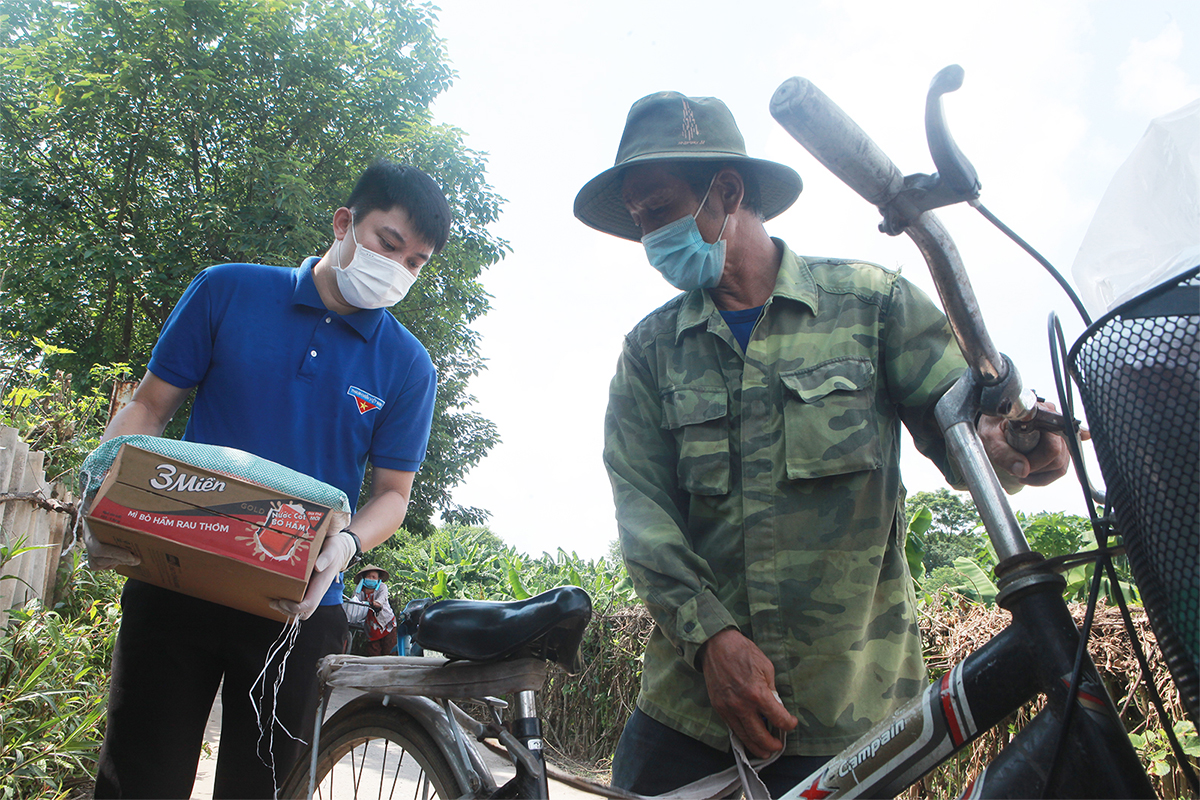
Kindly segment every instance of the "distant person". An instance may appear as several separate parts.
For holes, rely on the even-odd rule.
[[[347,612],[352,622],[358,618],[363,622],[367,640],[363,654],[369,656],[391,655],[397,648],[397,620],[389,602],[386,581],[390,579],[390,574],[383,568],[373,565],[367,565],[356,576],[357,589],[353,598],[358,605]]]
[[[630,111],[614,165],[587,183],[575,198],[575,216],[598,230],[641,243],[650,264],[683,293],[648,315],[626,336],[610,389],[603,456],[613,488],[622,552],[635,588],[657,622],[645,652],[640,696],[614,754],[613,784],[641,794],[660,794],[732,765],[730,731],[756,756],[785,753],[761,774],[774,797],[793,786],[926,686],[913,587],[905,556],[904,490],[899,471],[900,423],[950,480],[957,480],[933,417],[935,403],[963,372],[964,364],[944,315],[921,291],[891,271],[855,260],[803,257],[766,233],[763,222],[787,210],[802,190],[799,175],[782,164],[750,158],[730,111],[719,99],[662,92],[639,99]],[[986,418],[978,426],[991,458],[1027,484],[1044,484],[1066,473],[1070,457],[1060,436],[1044,436],[1038,450],[1026,457],[1007,447],[998,419]],[[772,728],[789,733],[785,747]]]
[[[425,456],[436,391],[437,376],[426,349],[386,310],[400,301],[431,257],[445,246],[450,230],[450,210],[442,191],[429,176],[414,168],[381,161],[362,174],[344,206],[332,213],[333,242],[324,256],[307,258],[298,268],[228,263],[203,270],[191,283],[165,325],[134,399],[111,420],[103,439],[125,434],[159,434],[194,388],[195,396],[184,440],[241,449],[340,488],[354,502],[359,496],[368,460],[373,466],[370,497],[345,530],[326,537],[302,603],[276,601],[277,610],[303,619],[274,708],[265,708],[265,720],[278,719],[274,731],[261,732],[249,692],[284,624],[130,579],[122,594],[123,617],[114,652],[106,736],[98,760],[96,797],[189,798],[214,695],[223,680],[223,718],[213,797],[270,798],[303,747],[281,729],[308,741],[315,721],[317,659],[342,648],[347,632],[341,573],[354,560],[395,533],[404,520],[415,474]],[[97,570],[137,561],[133,554],[88,538],[89,564]],[[264,677],[272,685],[280,663],[277,659]]]

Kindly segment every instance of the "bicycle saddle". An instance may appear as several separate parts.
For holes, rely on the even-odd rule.
[[[462,600],[441,600],[409,613],[409,628],[415,627],[414,641],[425,649],[440,652],[448,658],[483,662],[532,657],[556,662],[573,675],[581,668],[579,646],[592,612],[590,597],[582,588],[565,585],[524,600],[509,602]]]

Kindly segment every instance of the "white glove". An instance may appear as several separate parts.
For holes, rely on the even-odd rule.
[[[317,559],[303,599],[300,603],[284,599],[272,599],[269,604],[271,608],[289,617],[298,617],[302,620],[308,619],[316,609],[338,574],[344,571],[357,551],[355,539],[343,530],[325,539]]]
[[[88,568],[94,571],[100,571],[113,569],[119,566],[138,566],[141,560],[139,556],[129,550],[100,542],[94,536],[90,530],[84,517],[85,511],[81,510],[79,519],[82,530],[82,534],[88,557],[87,562]]]

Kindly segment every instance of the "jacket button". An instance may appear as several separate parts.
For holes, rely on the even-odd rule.
[[[685,624],[684,629],[685,632],[689,633],[694,630],[696,626],[694,622],[689,621],[689,622]]]

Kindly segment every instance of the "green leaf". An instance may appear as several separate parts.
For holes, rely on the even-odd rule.
[[[508,579],[510,588],[515,599],[522,600],[529,598],[531,596],[522,583],[518,572],[513,566],[509,566],[507,572]]]
[[[925,555],[924,534],[929,528],[932,522],[932,513],[927,506],[922,506],[910,517],[905,548],[906,558],[912,578],[918,582],[924,578],[926,570],[923,561]]]
[[[967,580],[978,598],[985,604],[994,604],[997,594],[997,589],[980,566],[973,560],[963,557],[955,558],[954,566]]]

